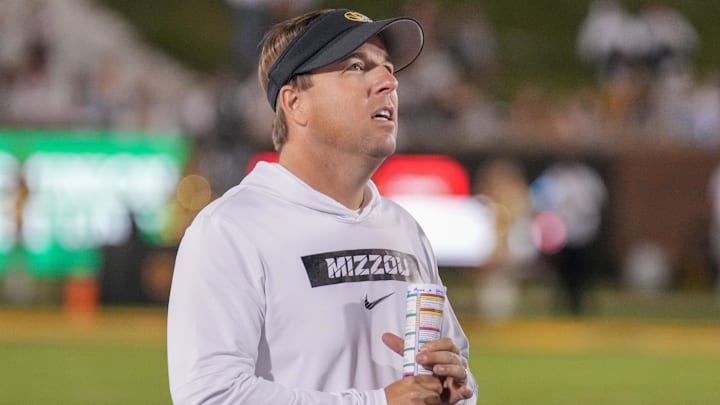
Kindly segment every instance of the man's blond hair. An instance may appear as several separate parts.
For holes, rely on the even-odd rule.
[[[265,35],[262,41],[262,48],[259,59],[258,72],[260,82],[264,91],[267,92],[269,77],[269,70],[293,39],[300,33],[313,21],[320,16],[333,11],[331,8],[326,10],[312,11],[297,17],[275,24]],[[285,114],[278,102],[274,109],[276,110],[272,131],[272,139],[275,149],[279,151],[287,139],[287,126]],[[288,84],[300,90],[305,90],[311,87],[312,83],[308,75],[299,75],[292,78],[287,84]]]

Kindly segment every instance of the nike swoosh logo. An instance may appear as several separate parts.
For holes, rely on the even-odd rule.
[[[369,310],[373,309],[375,306],[387,298],[394,294],[394,292],[392,292],[388,294],[382,297],[381,297],[374,301],[368,301],[368,299],[367,295],[365,296],[364,303],[365,308]]]

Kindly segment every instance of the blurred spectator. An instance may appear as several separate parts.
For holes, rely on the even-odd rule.
[[[641,241],[631,247],[622,265],[622,283],[633,292],[645,294],[653,294],[664,290],[668,288],[672,281],[672,267],[668,254],[661,246],[656,243],[648,241]]]
[[[692,104],[693,93],[696,85],[694,77],[690,71],[684,70],[675,70],[664,75],[656,80],[651,91],[652,118],[648,126],[650,130],[659,135],[671,136],[678,140],[688,139],[691,132],[693,111]]]
[[[649,29],[643,21],[628,14],[616,0],[594,0],[591,4],[587,15],[581,26],[577,46],[578,54],[582,60],[596,67],[601,81],[614,76],[618,70],[629,65],[640,64],[651,48],[651,34]]]
[[[4,98],[0,106],[0,121],[18,126],[46,126],[81,127],[85,126],[154,131],[175,131],[179,130],[178,101],[189,86],[192,75],[174,62],[149,48],[132,35],[131,29],[117,17],[87,0],[78,0],[71,2],[57,2],[44,0],[18,1],[9,0],[0,4],[0,90]]]
[[[587,15],[581,26],[577,43],[577,51],[580,59],[594,67],[600,82],[601,110],[612,132],[618,132],[628,128],[636,130],[645,122],[648,115],[648,94],[651,78],[645,64],[653,48],[652,33],[647,23],[641,19],[627,13],[620,3],[614,0],[595,0],[591,4]]]
[[[531,212],[528,197],[528,186],[521,167],[511,159],[498,158],[487,163],[478,170],[475,181],[474,193],[482,198],[487,199],[494,212],[496,227],[495,231],[496,239],[494,252],[489,261],[480,267],[477,282],[477,296],[480,313],[491,319],[506,319],[513,315],[518,304],[519,294],[519,279],[526,275],[530,262],[534,255],[527,255],[528,248],[518,247],[517,242],[522,239],[529,241],[529,237],[524,237],[520,234],[528,229],[522,226],[528,218]]]
[[[244,77],[250,74],[256,70],[257,59],[258,55],[258,45],[262,38],[263,32],[274,22],[274,14],[273,10],[274,4],[278,1],[264,0],[225,0],[232,7],[233,20],[232,57],[235,71],[240,77]]]
[[[694,142],[704,148],[717,149],[720,145],[720,75],[714,73],[696,87],[692,99],[692,131]]]
[[[528,85],[519,90],[515,96],[509,109],[509,135],[516,139],[520,140],[526,145],[531,145],[539,141],[543,137],[547,137],[552,127],[553,112],[553,108],[551,104],[547,102],[548,94],[541,87],[534,85]]]
[[[662,134],[684,144],[693,145],[706,150],[720,149],[720,81],[717,74],[713,73],[704,79],[698,79],[688,70],[676,69],[666,73],[657,79],[651,93],[652,116],[647,126],[649,130],[657,134]]]
[[[217,103],[216,96],[221,81],[216,76],[212,76],[201,79],[192,85],[185,94],[180,105],[180,112],[181,128],[198,144],[205,142],[213,135],[217,125],[217,111],[216,107]]]
[[[649,95],[651,91],[651,78],[648,73],[641,65],[633,64],[621,64],[615,70],[612,75],[603,82],[600,92],[601,102],[601,111],[611,131],[625,136],[629,133],[637,132],[647,121],[650,106]]]
[[[401,73],[404,85],[398,89],[399,97],[402,103],[400,110],[401,116],[414,118],[402,120],[406,125],[400,131],[408,135],[399,135],[400,148],[404,149],[407,142],[412,142],[412,146],[420,146],[432,149],[438,140],[436,134],[444,132],[443,142],[448,142],[447,136],[451,137],[455,134],[442,131],[449,123],[455,111],[455,97],[460,96],[453,91],[460,83],[460,74],[457,64],[448,50],[439,43],[438,29],[440,14],[440,4],[431,0],[414,0],[407,2],[402,13],[418,19],[421,23],[425,32],[425,41],[422,52],[415,63]]]
[[[257,85],[251,85],[247,82],[257,83],[255,76],[249,76],[242,82],[234,73],[226,71],[216,76],[212,89],[215,111],[212,130],[209,137],[201,140],[198,146],[200,172],[210,182],[214,195],[219,195],[240,182],[246,173],[247,164],[256,152],[272,149],[270,137],[266,135],[272,123],[271,111],[267,106],[265,96]]]
[[[455,129],[455,148],[462,150],[470,150],[487,147],[491,142],[496,142],[505,131],[500,110],[488,96],[485,91],[492,83],[498,68],[498,51],[494,30],[482,13],[481,8],[474,4],[452,7],[444,14],[439,22],[438,37],[455,61],[460,80],[456,87],[446,90],[455,93],[455,102],[452,107],[457,111],[453,118]]]
[[[441,3],[431,0],[413,0],[405,3],[403,14],[414,17],[422,23],[426,42],[417,62],[400,74],[404,84],[398,91],[401,102],[400,113],[404,122],[398,142],[400,150],[447,150],[451,148],[472,148],[487,143],[487,139],[495,136],[499,133],[498,115],[482,96],[476,84],[469,81],[481,68],[492,66],[494,59],[493,40],[484,24],[471,29],[473,23],[482,23],[482,17],[475,11],[464,16],[465,22],[457,26],[451,18],[452,23],[444,24],[444,16]],[[455,29],[446,34],[444,30],[451,26]],[[469,43],[479,47],[474,49]]]
[[[8,101],[6,113],[11,121],[27,120],[39,124],[65,123],[71,120],[72,114],[70,99],[70,88],[60,80],[52,75],[51,66],[56,55],[52,46],[51,39],[54,35],[52,21],[47,4],[41,1],[32,1],[28,3],[25,19],[25,31],[24,42],[18,55],[19,59],[17,66],[22,71],[22,75],[14,75],[9,85],[10,95]]]
[[[720,104],[717,85],[713,79],[699,82],[695,77],[693,58],[699,46],[699,35],[687,18],[677,11],[665,5],[651,5],[641,10],[638,16],[628,14],[616,0],[594,0],[591,5],[578,35],[577,49],[579,57],[596,68],[600,82],[600,115],[598,123],[614,133],[630,139],[639,135],[647,135],[682,144],[694,145],[704,148],[720,148]]]
[[[141,273],[146,259],[151,250],[151,245],[145,241],[134,219],[128,218],[131,229],[129,237],[119,244],[115,245],[107,245],[102,247],[102,262],[99,274],[101,289],[101,301],[105,304],[117,305],[122,304],[137,304],[146,301],[141,286]]]
[[[481,12],[481,8],[476,5],[461,4],[451,8],[441,20],[438,34],[457,62],[458,67],[464,78],[477,85],[490,82],[498,66],[498,46],[493,28]]]
[[[592,89],[586,87],[582,87],[573,92],[565,99],[559,102],[555,112],[554,128],[556,135],[554,140],[559,147],[562,145],[591,145],[595,146],[604,144],[605,134],[603,128],[598,124],[600,119],[600,101],[595,93]]]
[[[692,58],[699,45],[698,35],[694,27],[682,14],[667,6],[656,4],[643,9],[640,14],[640,18],[645,24],[649,30],[651,39],[651,46],[649,50],[647,59],[651,69],[659,74],[678,69],[687,69],[692,63]]]
[[[593,245],[600,231],[603,209],[607,200],[607,191],[601,177],[594,169],[583,163],[571,162],[559,162],[551,165],[531,185],[530,192],[532,205],[537,213],[534,220],[534,234],[538,248],[551,260],[557,270],[560,295],[559,303],[573,315],[582,315],[586,308],[586,299],[593,279],[594,267],[597,262],[593,257]]]
[[[261,41],[263,35],[272,24],[293,15],[298,15],[315,5],[316,0],[226,0],[232,9],[233,21],[232,55],[236,74],[241,78],[255,73],[257,69],[258,45]]]

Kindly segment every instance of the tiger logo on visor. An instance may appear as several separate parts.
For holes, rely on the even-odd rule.
[[[372,22],[373,20],[366,16],[358,12],[354,11],[348,11],[344,13],[344,17],[348,20],[356,22]]]

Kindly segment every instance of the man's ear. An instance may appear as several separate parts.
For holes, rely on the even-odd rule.
[[[304,113],[302,92],[299,91],[294,87],[290,85],[285,85],[280,90],[278,98],[278,108],[282,108],[288,121],[292,121],[298,125],[304,126],[307,121]]]

